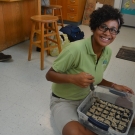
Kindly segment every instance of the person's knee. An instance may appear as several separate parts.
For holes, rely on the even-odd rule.
[[[90,131],[83,126],[78,122],[77,121],[73,121],[68,123],[64,126],[62,133],[64,135],[96,135],[96,134]]]

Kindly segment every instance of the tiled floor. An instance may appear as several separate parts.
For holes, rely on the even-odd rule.
[[[29,41],[21,43],[3,51],[6,54],[11,54],[14,60],[7,62],[1,62],[0,65],[0,135],[60,135],[56,127],[50,112],[49,105],[49,96],[51,92],[51,82],[46,81],[45,76],[46,73],[51,66],[52,62],[54,61],[55,57],[46,56],[45,61],[45,68],[42,72],[40,69],[40,62],[39,60],[40,56],[39,52],[36,52],[34,47],[33,50],[32,59],[30,62],[27,60]],[[122,27],[121,31],[114,42],[109,46],[112,48],[113,52],[112,58],[110,63],[105,73],[105,78],[111,81],[129,86],[135,91],[135,62],[126,61],[126,60],[119,59],[115,57],[120,47],[124,45],[125,46],[135,47],[135,28]],[[81,25],[80,28],[85,32],[85,37],[90,37],[91,33],[88,26]],[[129,135],[133,135],[135,131],[131,130]]]

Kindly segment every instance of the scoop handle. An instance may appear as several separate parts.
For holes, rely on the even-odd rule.
[[[93,92],[95,89],[93,83],[90,84],[90,88]]]

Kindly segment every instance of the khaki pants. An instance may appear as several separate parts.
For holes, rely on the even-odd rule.
[[[82,101],[83,100],[71,101],[73,100],[68,100],[60,98],[53,97],[51,94],[50,108],[55,122],[57,127],[61,133],[62,134],[63,127],[69,122],[72,121],[78,121],[77,107],[79,106]]]

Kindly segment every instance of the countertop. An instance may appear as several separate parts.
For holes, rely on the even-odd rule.
[[[13,2],[20,1],[24,1],[22,0],[0,0],[0,2]]]

